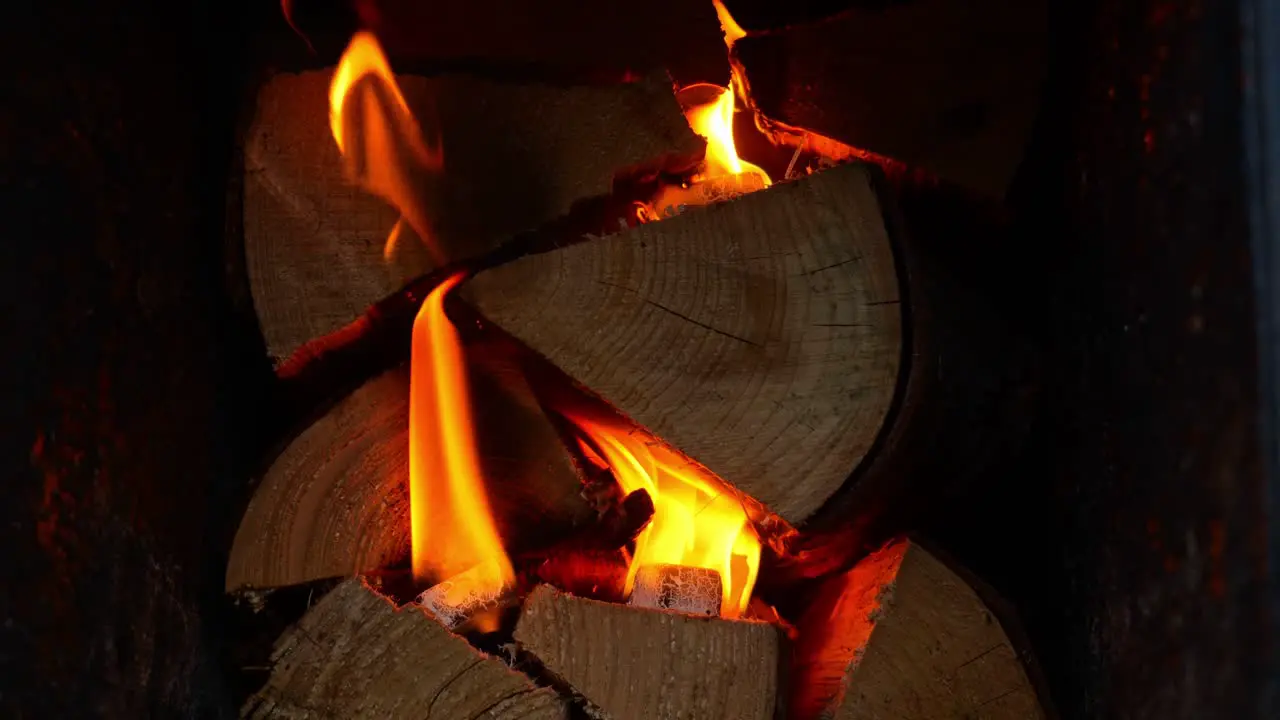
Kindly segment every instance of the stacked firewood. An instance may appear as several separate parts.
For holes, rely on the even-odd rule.
[[[456,263],[440,267],[388,203],[349,183],[328,126],[331,68],[275,75],[262,84],[244,142],[243,239],[252,300],[295,429],[263,466],[229,555],[227,592],[259,613],[290,585],[319,588],[272,646],[264,678],[243,709],[249,717],[558,718],[581,712],[612,718],[1045,717],[1047,703],[1011,612],[944,554],[905,536],[904,506],[954,483],[933,478],[939,467],[968,478],[966,451],[987,452],[965,420],[970,403],[992,403],[990,385],[943,373],[991,372],[1005,351],[976,291],[947,268],[932,248],[951,242],[910,179],[934,174],[995,206],[1017,165],[1033,114],[1039,47],[1024,30],[1037,27],[1036,12],[945,0],[916,0],[745,37],[732,46],[735,75],[764,142],[778,147],[774,186],[657,219],[637,210],[657,189],[694,182],[707,145],[686,123],[670,79],[729,81],[729,65],[714,6],[668,1],[680,19],[652,12],[625,41],[603,44],[596,63],[569,62],[557,34],[528,27],[513,41],[502,25],[465,41],[440,28],[473,26],[483,5],[419,25],[414,2],[381,2],[372,18],[392,57],[433,71],[396,76],[408,104],[437,118],[446,178],[428,191],[435,238]],[[404,569],[409,553],[408,443],[410,330],[425,293],[460,266],[470,277],[447,306],[466,343],[472,419],[492,514],[518,575],[499,602],[497,630],[424,607]],[[719,617],[720,587],[677,568],[638,581],[629,604],[623,586],[631,545],[654,509],[644,492],[625,495],[569,441],[553,400],[565,393],[606,405],[638,431],[720,478],[749,504],[764,550],[756,596],[742,618]],[[292,21],[322,47],[332,21],[299,0],[286,4]],[[593,11],[575,17],[579,24],[620,22],[613,14]],[[720,77],[704,77],[707,57],[720,57]],[[689,48],[676,54],[661,39],[678,35]],[[957,5],[999,23],[956,17]],[[1004,54],[966,52],[1003,42]]]

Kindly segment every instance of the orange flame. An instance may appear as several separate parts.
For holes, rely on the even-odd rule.
[[[375,36],[368,32],[360,32],[353,37],[342,57],[332,79],[329,98],[331,131],[349,174],[357,184],[391,203],[426,244],[438,265],[445,262],[442,251],[432,243],[432,227],[423,202],[444,165],[438,143],[428,144],[423,138],[423,131],[400,90],[389,64]]]
[[[728,10],[723,4],[721,0],[712,0],[716,13],[724,34],[726,45],[731,49],[736,41],[746,36],[746,31],[737,23]]]
[[[733,129],[733,122],[737,99],[741,94],[742,88],[737,72],[733,72],[728,86],[712,102],[685,110],[686,118],[693,130],[708,140],[705,180],[728,175],[754,174],[759,176],[765,188],[771,184],[770,178],[761,168],[741,159],[737,153]],[[712,0],[723,31],[727,48],[731,50],[735,42],[747,34],[731,15],[720,0]]]
[[[630,594],[640,567],[675,564],[718,571],[722,585],[721,617],[738,618],[748,605],[759,568],[761,544],[742,501],[719,478],[619,420],[574,410],[562,412],[588,440],[582,447],[589,456],[602,456],[626,494],[644,488],[654,502],[653,518],[636,539],[636,551],[629,568],[624,592]]]
[[[684,87],[679,92],[686,119],[692,130],[707,141],[705,159],[700,171],[683,184],[663,186],[648,203],[638,203],[638,216],[643,222],[679,213],[684,207],[702,205],[724,200],[770,186],[772,181],[763,169],[742,159],[737,152],[734,131],[734,116],[739,102],[747,106],[745,77],[732,53],[733,44],[747,34],[719,0],[712,0],[723,31],[726,45],[730,52],[730,82],[727,88],[707,83],[698,83]]]
[[[495,591],[514,580],[514,574],[490,513],[472,431],[468,384],[460,339],[444,312],[444,297],[466,277],[461,271],[449,277],[428,295],[415,320],[412,333],[409,433],[410,494],[413,574],[419,581],[433,574],[436,579],[454,578],[467,571],[468,582]]]
[[[721,90],[713,101],[686,109],[686,118],[692,130],[707,140],[705,168],[694,182],[728,176],[748,174],[758,175],[766,188],[771,182],[767,174],[761,168],[741,159],[737,153],[733,129],[733,120],[735,109],[734,81],[731,80],[730,87]]]

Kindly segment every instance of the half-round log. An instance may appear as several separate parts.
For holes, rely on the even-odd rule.
[[[461,75],[397,77],[406,101],[424,127],[438,128],[444,160],[443,178],[422,198],[436,241],[454,261],[481,255],[518,233],[564,215],[577,200],[609,194],[619,172],[692,167],[702,156],[706,143],[690,130],[665,74],[656,72],[641,82],[603,86],[563,86],[499,83]],[[387,203],[348,181],[329,127],[328,92],[332,70],[275,75],[258,91],[256,114],[245,139],[244,229],[245,257],[254,303],[269,354],[278,361],[288,357],[304,342],[337,330],[407,281],[435,267],[421,242]],[[393,251],[384,259],[384,244],[395,227],[399,235]]]
[[[799,638],[791,663],[792,695],[788,716],[806,720],[821,718],[868,718],[913,717],[956,718],[982,717],[994,720],[1034,720],[1053,716],[1046,710],[1047,698],[1036,686],[1026,666],[1034,660],[1028,649],[1016,647],[999,618],[961,574],[911,540],[897,540],[864,559],[850,571],[823,580],[799,618]]]
[[[267,588],[381,569],[405,562],[409,549],[408,444],[409,370],[401,366],[373,379],[347,396],[290,442],[265,473],[244,514],[230,553],[225,586],[228,591],[249,587]],[[469,365],[473,420],[491,507],[500,534],[507,546],[525,548],[550,542],[594,516],[580,492],[579,471],[516,368],[483,347],[472,353]]]
[[[902,311],[895,258],[870,166],[851,164],[615,235],[529,257],[479,274],[463,291],[481,313],[635,421],[795,525],[805,520],[849,478],[878,437],[893,402],[903,351]]]

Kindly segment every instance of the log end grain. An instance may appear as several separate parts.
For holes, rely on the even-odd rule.
[[[553,690],[537,687],[525,676],[508,668],[501,660],[483,654],[430,618],[422,608],[412,604],[399,608],[356,577],[338,586],[313,606],[296,626],[280,637],[273,654],[273,669],[265,686],[242,707],[242,717],[251,719],[361,717],[465,720],[470,718],[560,720],[566,717],[565,706]]]
[[[535,589],[528,599],[514,634],[520,646],[540,661],[547,670],[616,720],[636,720],[658,718],[734,718],[744,720],[764,720],[774,717],[777,702],[780,635],[776,627],[760,622],[732,621],[637,608],[576,597],[544,585]]]
[[[879,435],[892,404],[903,353],[903,315],[895,256],[870,166],[851,163],[713,206],[690,209],[677,217],[524,259],[479,274],[462,289],[480,312],[632,420],[791,523],[800,524],[846,482]]]
[[[618,173],[692,167],[702,156],[706,142],[690,130],[664,72],[633,83],[595,86],[501,83],[468,76],[397,76],[402,93],[424,131],[439,137],[444,166],[440,177],[424,188],[421,211],[436,247],[449,248],[451,261],[482,255],[513,235],[566,214],[575,201],[610,194]],[[329,129],[328,91],[332,70],[275,75],[258,92],[256,115],[245,140],[244,229],[247,268],[255,306],[270,356],[284,360],[306,341],[337,330],[406,282],[435,266],[415,232],[398,222],[400,212],[345,178],[343,164]],[[399,229],[393,251],[384,258],[384,246],[394,227]]]
[[[407,559],[409,544],[408,449],[408,370],[402,366],[375,378],[353,392],[292,440],[266,471],[245,512],[230,554],[226,579],[227,591],[247,587],[273,587],[385,568]],[[589,521],[594,515],[582,496],[579,471],[518,371],[492,356],[468,364],[479,456],[492,511],[503,539],[511,547],[538,547]]]
[[[899,540],[870,555],[849,572],[825,580],[798,623],[799,635],[792,671],[791,715],[802,720],[819,718],[978,717],[1007,720],[1047,717],[1022,661],[996,616],[964,580],[931,554],[911,541]]]

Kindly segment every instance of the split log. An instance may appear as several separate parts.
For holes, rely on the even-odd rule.
[[[353,717],[458,720],[470,718],[495,718],[553,720],[566,718],[566,707],[553,690],[539,687],[498,659],[483,654],[427,616],[424,610],[414,604],[399,608],[355,577],[326,594],[277,644],[273,656],[274,667],[265,687],[253,696],[242,710],[242,717],[263,720],[270,718],[344,718]]]
[[[571,596],[544,585],[537,587],[527,600],[514,635],[520,647],[541,662],[544,668],[615,720],[647,720],[658,718],[764,720],[775,716],[778,694],[778,662],[781,638],[775,626],[754,621],[733,621],[624,606]]]
[[[773,128],[775,139],[790,142],[821,142],[824,137],[931,171],[969,188],[1003,197],[1022,158],[1039,105],[1042,84],[1047,74],[1048,6],[1043,0],[1012,4],[994,0],[915,0],[854,9],[823,21],[748,36],[734,43],[734,60],[745,73],[751,101],[764,118],[791,128]],[[806,139],[805,130],[820,137]]]
[[[715,206],[691,209],[680,216],[611,236],[523,259],[476,275],[462,291],[480,312],[636,422],[793,524],[804,521],[847,480],[875,441],[892,403],[903,349],[897,269],[871,167],[850,164]]]
[[[408,370],[403,366],[375,378],[352,393],[296,437],[270,465],[248,505],[231,550],[226,579],[227,589],[272,587],[384,568],[406,561],[409,544],[408,461]],[[578,471],[554,428],[544,416],[520,372],[499,353],[480,346],[468,354],[476,438],[491,507],[501,536],[511,546],[528,547],[552,541],[595,516],[582,496]]]
[[[616,80],[629,73],[665,68],[683,85],[701,81],[725,84],[729,73],[720,23],[710,0],[653,0],[643,3],[583,3],[576,0],[488,0],[465,3],[413,0],[285,0],[285,11],[291,23],[323,57],[334,59],[357,28],[374,30],[393,60],[413,66],[463,68],[579,79]]]
[[[814,718],[898,718],[902,717],[1024,719],[1047,717],[1020,657],[998,619],[974,590],[959,575],[913,541],[898,540],[863,560],[850,571],[823,581],[798,623],[799,634],[792,670],[791,716],[803,720]]]
[[[507,85],[459,75],[429,78],[400,75],[398,81],[411,110],[441,134],[445,175],[430,197],[423,197],[438,243],[479,256],[515,234],[565,214],[576,200],[609,194],[616,174],[663,168],[687,168],[700,159],[705,143],[689,129],[672,92],[670,79],[660,73],[641,82],[600,87],[557,87],[535,84]],[[430,269],[430,262],[412,231],[404,228],[388,265],[382,249],[399,216],[388,204],[347,182],[329,126],[328,93],[331,70],[273,76],[259,91],[256,114],[245,142],[244,230],[246,261],[254,302],[271,357],[287,358],[302,342],[337,330],[406,282]]]

